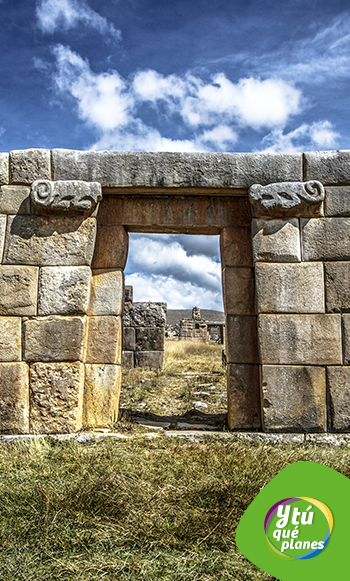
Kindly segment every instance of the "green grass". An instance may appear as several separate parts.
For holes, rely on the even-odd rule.
[[[148,438],[137,436],[125,441],[105,439],[84,444],[46,439],[0,446],[0,581],[65,580],[69,581],[116,580],[212,581],[245,580],[266,580],[270,578],[244,559],[234,545],[235,530],[242,513],[264,485],[287,464],[301,460],[311,460],[323,463],[350,477],[348,448],[335,448],[312,445],[276,445],[235,439],[227,441],[207,437],[201,442],[192,442],[166,437]]]

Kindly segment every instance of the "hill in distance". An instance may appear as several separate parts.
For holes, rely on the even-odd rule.
[[[192,318],[192,309],[167,309],[167,324],[173,325],[177,323],[182,319],[187,318]],[[224,312],[213,310],[201,309],[201,316],[204,320],[211,321],[218,321],[225,322],[225,317]]]

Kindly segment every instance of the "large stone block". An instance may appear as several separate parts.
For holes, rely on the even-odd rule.
[[[12,433],[16,434],[29,432],[29,376],[28,365],[23,362],[17,362],[15,363],[0,363],[0,433]]]
[[[280,364],[303,365],[338,365],[342,363],[341,329],[341,316],[328,314],[300,315],[274,315],[259,315],[258,320],[260,351],[262,363],[276,365]]]
[[[135,354],[135,367],[139,367],[151,369],[162,369],[163,365],[164,351],[135,351],[134,356]]]
[[[228,228],[223,228],[220,237],[220,247],[222,268],[229,267],[249,267],[253,265],[251,228],[240,228],[230,227]]]
[[[50,151],[45,149],[30,149],[26,150],[14,150],[10,152],[10,184],[30,184],[38,179],[51,179]]]
[[[301,257],[299,222],[297,218],[293,218],[289,220],[269,219],[264,219],[253,219],[252,224],[252,232],[253,256],[254,262],[301,262]]]
[[[251,227],[251,208],[247,195],[237,195],[236,189],[233,196],[224,195],[232,191],[225,189],[219,191],[210,189],[206,196],[202,188],[186,188],[185,192],[175,188],[168,190],[157,189],[145,192],[143,188],[132,192],[142,195],[108,195],[104,189],[104,196],[98,214],[98,225],[123,225],[130,232],[136,232],[171,233],[215,235],[220,234],[223,227]],[[121,188],[117,188],[117,194],[127,193]],[[172,195],[183,193],[186,195]]]
[[[75,361],[79,360],[83,362],[86,322],[85,317],[72,316],[72,317],[50,316],[26,320],[23,324],[24,342],[24,360],[34,362]]]
[[[326,379],[324,367],[308,366],[269,366],[263,365],[262,370],[263,423],[265,431],[288,432],[321,432],[326,431]]]
[[[16,215],[14,214],[26,215],[31,213],[30,194],[30,188],[23,186],[7,186],[5,185],[0,188],[0,214],[7,214]]]
[[[253,316],[233,316],[229,315],[226,319],[226,357],[228,363],[254,364],[258,364],[257,329],[257,318]]]
[[[71,432],[75,432],[82,428],[83,395],[84,383],[84,364],[80,362],[72,363],[34,363],[30,369],[30,433],[49,434]]]
[[[87,338],[87,345],[85,362],[89,363],[108,364],[121,364],[121,345],[122,341],[121,332],[121,316],[94,316],[88,317]]]
[[[260,392],[259,385],[259,368],[257,365],[229,364],[227,370],[228,374],[227,378],[228,384],[228,412],[227,419],[229,430],[257,430],[261,428]]]
[[[135,350],[140,351],[164,351],[164,343],[165,331],[164,327],[136,327],[135,330],[136,334],[135,345]]]
[[[57,266],[53,267],[44,267],[40,268],[39,281],[38,304],[38,315],[45,315],[56,314],[67,315],[86,314],[89,306],[91,275],[91,269],[87,266],[66,266],[60,267]]]
[[[333,217],[350,217],[350,187],[343,186],[345,187],[327,187],[325,191],[326,192],[325,203],[325,216]]]
[[[107,427],[114,423],[118,417],[119,401],[121,382],[121,366],[117,365],[105,365],[85,364],[85,378],[84,411],[83,418],[84,425],[92,427]]]
[[[291,313],[325,313],[325,307],[323,263],[292,263],[288,264],[274,263],[257,263],[255,268],[256,284],[257,308],[259,313],[276,313],[280,312]]]
[[[343,151],[322,151],[306,152],[304,155],[304,172],[306,181],[314,179],[321,181],[325,185],[346,185],[350,184],[350,151],[345,150]]]
[[[158,187],[167,188],[174,187],[221,188],[246,188],[255,183],[267,184],[272,182],[302,180],[302,154],[244,153],[177,153],[159,152],[155,153],[108,151],[79,151],[60,149],[53,149],[52,154],[52,163],[54,180],[69,180],[78,179],[88,181],[99,181],[103,187]]]
[[[350,312],[350,262],[329,262],[324,264],[325,272],[326,298],[326,309],[328,313],[337,312]]]
[[[344,360],[343,361],[344,365],[350,365],[350,315],[346,314],[342,316],[342,323],[343,345],[343,356]]]
[[[122,355],[121,360],[122,368],[129,369],[130,369],[134,368],[135,364],[134,357],[134,351],[122,351]]]
[[[0,266],[0,315],[16,316],[35,316],[37,313],[37,301],[38,279],[39,268],[27,266],[5,266]]]
[[[255,314],[255,296],[254,271],[252,268],[234,267],[226,267],[223,271],[222,279],[223,281],[223,295],[225,311],[226,315],[237,314]]]
[[[135,343],[136,337],[135,328],[131,327],[123,327],[123,351],[134,351],[135,349]]]
[[[5,362],[12,362],[21,360],[21,317],[0,317],[0,361]]]
[[[9,182],[9,153],[1,152],[0,155],[0,184],[8,184]]]
[[[100,224],[97,218],[97,231],[95,248],[92,265],[92,268],[96,269],[117,268],[124,269],[126,264],[128,251],[129,237],[125,227],[118,225],[114,225],[108,226]]]
[[[90,265],[92,260],[96,229],[96,218],[91,218],[52,216],[9,216],[8,219],[3,261],[6,264],[25,264],[43,266],[71,266]]]
[[[92,277],[90,299],[89,307],[88,311],[89,315],[121,315],[123,308],[123,300],[124,278],[122,270],[118,269],[97,269],[92,271]]]
[[[350,238],[349,234],[350,224],[350,219],[344,218],[321,218],[317,219],[301,219],[302,239],[302,252],[304,261],[341,261],[350,260]]]
[[[350,432],[350,367],[327,367],[327,378],[329,397],[329,429],[333,431]]]
[[[0,264],[3,258],[3,254],[5,238],[6,226],[7,220],[7,216],[5,215],[0,215]]]
[[[165,327],[166,323],[167,303],[159,302],[160,303],[150,302],[138,302],[140,303],[135,303],[125,306],[123,317],[123,322],[125,326],[140,327],[142,326],[147,327]]]

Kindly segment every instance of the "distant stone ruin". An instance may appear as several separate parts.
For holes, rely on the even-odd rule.
[[[122,347],[122,367],[127,368],[141,367],[152,369],[162,369],[164,356],[164,343],[166,320],[167,304],[162,302],[133,302],[133,286],[125,286],[125,296],[123,316]]]
[[[198,307],[193,307],[192,312],[192,317],[180,319],[178,323],[174,325],[167,325],[166,336],[170,339],[183,341],[187,341],[207,343],[214,342],[224,344],[225,340],[225,323],[221,321],[207,321],[202,318],[200,308]]]
[[[129,232],[200,234],[220,235],[223,292],[226,328],[227,390],[228,398],[227,423],[231,430],[263,430],[267,432],[350,432],[350,151],[291,153],[161,153],[29,149],[0,154],[0,433],[42,433],[73,432],[87,427],[110,426],[118,416],[121,373],[123,296]],[[133,357],[154,357],[154,351],[146,351],[150,341],[142,334],[148,324],[140,322],[136,309],[128,327],[141,329]]]

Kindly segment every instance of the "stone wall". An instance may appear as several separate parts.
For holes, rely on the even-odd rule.
[[[61,150],[29,150],[0,153],[0,432],[37,433],[75,431],[84,426],[108,426],[117,417],[121,369],[121,317],[123,306],[123,275],[128,249],[128,231],[220,234],[224,301],[226,317],[226,350],[228,366],[228,425],[234,430],[298,431],[350,431],[350,151],[295,154],[88,152]]]
[[[133,291],[132,286],[125,286],[125,302],[122,320],[123,324],[122,341],[122,367],[129,368],[139,367],[153,369],[162,369],[164,361],[164,345],[167,304],[154,302],[139,302],[133,303]]]

